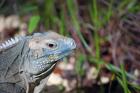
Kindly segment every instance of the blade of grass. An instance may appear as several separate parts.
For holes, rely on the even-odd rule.
[[[91,2],[90,11],[91,19],[96,31],[99,30],[100,26],[101,28],[101,23],[99,19],[98,9],[97,8],[97,4],[96,0],[94,0]]]
[[[120,3],[119,1],[119,3],[118,10],[122,10],[132,1],[130,0],[124,0],[124,1]]]
[[[29,33],[32,33],[34,31],[38,24],[40,20],[40,16],[36,15],[34,17],[33,15],[29,21],[29,24],[28,29]]]
[[[117,76],[117,79],[120,85],[123,86],[123,82],[120,77]]]
[[[140,92],[140,85],[131,83],[128,82],[128,84],[137,90],[139,90]]]
[[[60,24],[60,34],[64,35],[65,31],[65,27],[66,29],[65,24],[65,22],[64,13],[62,9],[60,19],[61,19]]]
[[[29,3],[29,4],[22,5],[19,12],[18,12],[20,15],[25,14],[31,12],[33,12],[38,11],[38,7],[39,6],[35,5]]]
[[[80,30],[81,30],[80,27],[80,23],[77,17],[79,16],[77,14],[78,10],[75,6],[77,5],[75,5],[73,0],[66,0],[66,1],[68,8],[72,21],[74,27],[76,32],[78,35],[83,44],[87,50],[88,50],[91,54],[92,50],[88,45],[83,36]]]
[[[117,67],[112,64],[110,64],[102,60],[98,60],[94,57],[89,57],[90,62],[95,63],[93,64],[103,65],[110,71],[118,75],[120,75],[117,73],[121,73],[121,69]],[[136,77],[126,72],[125,72],[127,77],[133,80],[136,80]]]
[[[85,75],[84,74],[83,65],[85,58],[86,57],[82,54],[79,54],[76,64],[75,69],[77,74],[81,76]]]
[[[54,8],[55,10],[54,6],[54,2],[55,4],[54,0],[47,0],[43,3],[45,3],[45,9],[44,13],[45,11],[44,16],[46,29],[47,27],[49,29],[54,27],[54,23],[56,22],[54,22],[56,18],[54,14]]]
[[[96,50],[95,54],[95,58],[98,60],[100,60],[100,38],[98,34],[98,30],[100,29],[101,25],[101,23],[99,19],[99,16],[97,8],[97,4],[96,0],[93,0],[93,3],[92,1],[90,11],[91,19],[95,29],[94,34],[95,50]],[[98,74],[100,72],[101,66],[100,64],[97,64]]]
[[[122,81],[121,79],[122,83],[122,86],[124,90],[124,93],[131,93],[128,87],[128,83],[126,77],[126,73],[124,67],[123,63],[122,65],[121,63],[121,71]]]
[[[113,0],[111,0],[111,3],[109,4],[107,12],[104,14],[106,14],[104,19],[105,19],[104,25],[105,24],[109,21],[111,16],[112,16],[113,12],[112,6],[113,8],[112,4],[113,6]]]

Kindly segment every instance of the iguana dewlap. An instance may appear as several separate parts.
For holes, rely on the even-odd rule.
[[[20,37],[13,38],[4,42],[5,43],[0,44],[0,93],[25,93],[25,89],[26,91],[26,93],[41,93],[41,92],[46,86],[46,81],[47,77],[53,70],[57,62],[58,62],[63,58],[68,55],[72,52],[72,50],[76,48],[76,45],[73,39],[66,37],[60,35],[54,32],[46,32],[42,33],[36,33],[33,35],[32,36]]]

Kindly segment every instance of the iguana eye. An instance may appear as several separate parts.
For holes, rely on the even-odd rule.
[[[46,46],[49,48],[53,49],[57,48],[57,44],[54,42],[48,42],[50,43],[46,43]]]

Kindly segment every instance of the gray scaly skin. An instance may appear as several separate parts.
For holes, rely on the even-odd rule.
[[[76,45],[73,39],[62,36],[54,32],[47,32],[43,33],[36,33],[33,35],[32,36],[20,37],[13,38],[1,44],[0,45],[0,93],[41,93],[46,86],[46,81],[48,77],[48,76],[53,70],[57,62],[61,61],[61,59],[68,55],[72,52],[72,50],[76,48]]]

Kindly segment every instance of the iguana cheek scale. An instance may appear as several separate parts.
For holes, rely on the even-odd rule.
[[[1,91],[6,91],[3,93],[25,93],[24,89],[25,91],[26,89],[26,93],[41,93],[45,86],[46,88],[46,83],[42,81],[46,80],[46,79],[53,70],[57,62],[58,62],[66,56],[68,56],[76,47],[75,41],[73,39],[66,37],[60,35],[54,32],[46,32],[44,33],[35,33],[35,34],[31,36],[21,37],[16,37],[6,41],[4,43],[0,44],[0,92],[1,93]],[[11,87],[13,88],[11,91]],[[32,88],[31,86],[32,84]]]

